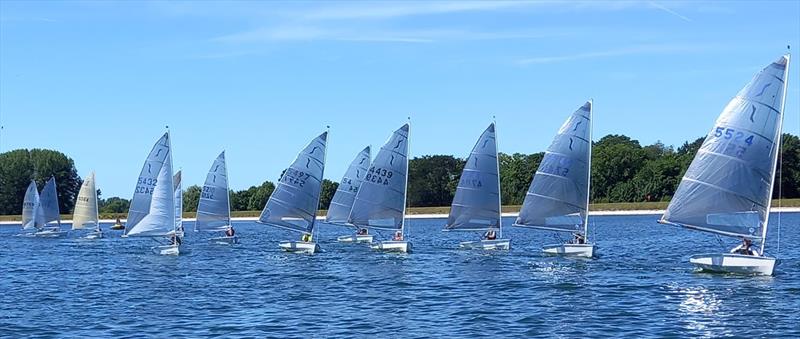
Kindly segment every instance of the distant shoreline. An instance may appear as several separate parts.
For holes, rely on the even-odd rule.
[[[616,210],[612,211],[590,211],[589,216],[618,216],[641,215],[659,215],[664,213],[664,210]],[[406,219],[444,219],[448,218],[448,214],[440,213],[424,213],[420,214],[407,214]],[[777,208],[771,208],[770,212],[795,213],[800,213],[800,207],[785,207]],[[231,221],[256,221],[259,217],[233,217]],[[0,225],[20,225],[20,220],[12,220],[10,221],[0,221]],[[501,215],[504,217],[514,217],[518,216],[518,212],[506,212]],[[100,223],[114,223],[116,219],[102,219]],[[195,221],[195,218],[184,218],[183,221]],[[64,219],[61,223],[71,223],[71,220]],[[324,216],[317,216],[317,220],[324,220]],[[127,219],[121,219],[124,223]]]

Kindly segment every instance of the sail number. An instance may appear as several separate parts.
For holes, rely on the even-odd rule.
[[[214,187],[204,186],[201,193],[201,198],[206,199],[214,199],[214,193],[215,189]]]
[[[280,180],[285,183],[290,184],[298,185],[299,187],[303,187],[306,181],[306,180],[310,178],[310,174],[290,168],[288,168],[283,175]]]
[[[155,178],[139,177],[137,183],[136,190],[135,188],[135,193],[140,194],[152,194],[155,187],[157,183],[157,179]]]
[[[341,181],[340,185],[347,185],[347,189],[343,189],[343,190],[348,192],[357,193],[358,191],[358,186],[354,185],[352,179],[345,177]]]
[[[730,140],[723,152],[724,154],[731,155],[741,158],[749,147],[753,144],[755,135],[751,134],[747,137],[745,133],[730,128],[720,127],[716,127],[714,133],[714,137]]]
[[[459,186],[468,187],[478,188],[482,187],[482,182],[479,173],[471,172],[464,172],[461,177]]]
[[[369,170],[365,178],[365,181],[378,184],[389,185],[389,179],[393,177],[393,172],[390,170],[378,168],[372,166]]]

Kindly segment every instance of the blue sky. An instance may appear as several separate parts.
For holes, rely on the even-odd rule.
[[[613,133],[626,134],[648,145],[659,140],[670,146],[705,135],[728,100],[761,68],[785,53],[787,44],[800,51],[800,2],[677,2],[673,1],[585,2],[224,2],[19,2],[0,0],[0,123],[3,127],[0,151],[19,148],[54,148],[73,157],[81,177],[94,169],[104,196],[130,197],[144,158],[167,124],[172,131],[175,165],[184,169],[184,184],[200,184],[219,151],[226,149],[231,187],[238,190],[269,180],[274,181],[307,142],[331,125],[326,177],[338,181],[352,158],[366,145],[379,146],[411,115],[411,155],[436,154],[466,155],[481,132],[496,114],[501,152],[543,152],[564,119],[587,99],[594,98],[594,138]],[[800,128],[800,64],[792,60],[784,130],[798,135]]]

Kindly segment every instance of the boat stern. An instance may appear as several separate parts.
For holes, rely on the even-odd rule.
[[[764,256],[755,256],[726,253],[714,253],[710,254],[704,254],[694,255],[689,258],[689,262],[702,271],[720,273],[726,273],[750,275],[765,275],[769,276],[773,275],[776,259]]]

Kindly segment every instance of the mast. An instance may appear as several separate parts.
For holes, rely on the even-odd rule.
[[[225,153],[225,150],[223,150],[223,159],[225,167],[226,193],[227,197],[227,213],[228,215],[227,222],[230,229],[232,227],[231,216],[230,199],[229,184],[229,180],[227,168],[227,161]]]
[[[764,257],[764,250],[766,242],[766,238],[772,198],[778,157],[780,155],[782,143],[782,128],[784,116],[784,112],[789,71],[790,58],[790,54],[788,53],[783,56],[786,58],[786,67],[784,71],[784,80],[780,111],[780,118],[778,122],[778,127],[776,133],[776,138],[774,139],[777,144],[776,154],[773,161],[771,169],[771,176],[769,194],[769,198],[767,202],[764,224],[762,228],[762,233],[760,249],[760,255]]]
[[[96,226],[97,232],[101,232],[99,213],[99,203],[97,194],[96,185],[95,171],[92,171],[93,188],[93,193],[95,197]]]
[[[315,236],[316,232],[316,227],[317,213],[319,209],[319,205],[321,197],[325,169],[327,156],[327,150],[328,138],[330,126],[328,124],[326,127],[325,150],[323,157],[322,171],[320,177],[320,187],[319,192],[317,196],[316,208],[314,210],[312,221],[312,236],[311,240],[314,241]]]
[[[588,141],[589,153],[587,165],[588,167],[587,176],[587,184],[586,207],[586,211],[584,219],[584,242],[588,243],[588,227],[589,205],[591,193],[591,175],[592,169],[591,165],[592,151],[592,138],[593,116],[592,117],[593,109],[593,99],[590,98],[589,103],[590,104],[589,111],[589,139]]]
[[[169,161],[170,165],[169,172],[170,179],[174,175],[172,172],[172,155],[174,150],[171,146],[171,137],[168,124],[167,127],[167,142]],[[178,226],[175,220],[175,209],[174,188],[171,184],[169,188],[170,189],[173,202],[172,210],[173,216],[171,219],[173,226],[173,232],[177,238],[177,232]],[[182,206],[181,209],[182,212]],[[166,163],[166,158],[165,161]]]
[[[408,184],[408,178],[410,174],[409,171],[409,165],[411,150],[410,142],[411,128],[411,120],[410,116],[407,118],[409,127],[407,135],[407,147],[408,149],[406,153],[406,167],[405,184],[403,202],[403,207],[401,223],[401,234],[404,234],[405,229],[406,213],[407,206]]]
[[[497,129],[496,118],[493,114],[493,121],[495,136],[495,152],[497,173],[498,195],[498,236],[501,240],[503,237],[502,228],[502,194],[500,178],[499,157],[499,153],[498,134]]]

